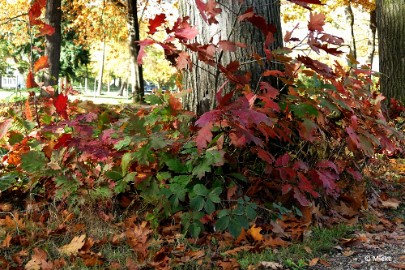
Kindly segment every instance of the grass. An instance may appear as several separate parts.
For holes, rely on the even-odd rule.
[[[341,224],[331,228],[314,228],[311,235],[301,243],[293,243],[291,246],[277,250],[272,250],[268,249],[261,253],[257,254],[253,254],[249,252],[243,252],[238,255],[238,261],[241,265],[241,269],[247,269],[251,265],[256,265],[260,262],[277,262],[286,266],[292,269],[302,269],[306,266],[308,261],[314,258],[323,256],[323,255],[331,252],[337,244],[339,239],[349,235],[353,232],[354,227]]]

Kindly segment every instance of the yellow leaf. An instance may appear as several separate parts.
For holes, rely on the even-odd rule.
[[[80,249],[84,246],[85,240],[86,235],[84,233],[83,235],[74,237],[70,243],[66,245],[65,245],[58,249],[60,253],[61,253],[68,256],[72,255],[77,254]]]
[[[256,241],[263,241],[264,239],[263,235],[259,232],[263,229],[260,227],[256,227],[256,225],[253,225],[248,231],[247,233],[252,236],[252,238]]]

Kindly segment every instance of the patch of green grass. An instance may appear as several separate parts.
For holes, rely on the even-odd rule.
[[[303,269],[307,264],[307,262],[313,258],[320,257],[325,254],[331,252],[336,245],[339,239],[349,235],[353,232],[354,227],[341,224],[331,228],[314,228],[310,236],[301,243],[293,243],[291,246],[277,250],[268,249],[261,253],[255,254],[248,252],[240,253],[238,256],[238,261],[241,265],[241,269],[247,269],[249,265],[256,265],[260,262],[264,261],[271,262],[278,262],[292,269]]]

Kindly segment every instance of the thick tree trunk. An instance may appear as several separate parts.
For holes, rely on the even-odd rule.
[[[247,45],[247,49],[239,49],[233,53],[226,52],[222,54],[218,53],[216,61],[225,66],[232,61],[238,60],[244,71],[251,73],[252,77],[251,89],[254,91],[257,87],[258,83],[261,79],[261,74],[264,67],[260,66],[251,56],[255,54],[264,56],[263,46],[264,38],[260,30],[254,27],[249,22],[240,22],[237,17],[242,14],[250,7],[254,7],[255,11],[269,22],[276,26],[277,32],[274,37],[275,41],[271,47],[275,48],[283,46],[280,18],[280,5],[279,1],[250,0],[245,1],[223,0],[219,0],[223,12],[217,16],[219,24],[208,25],[201,17],[194,0],[182,0],[180,3],[180,9],[182,16],[190,16],[190,23],[198,27],[200,34],[197,38],[197,42],[204,44],[215,43],[221,40],[230,40],[236,42],[241,42]],[[184,73],[184,88],[193,91],[185,98],[185,107],[190,110],[202,114],[215,106],[215,93],[225,80],[218,71],[217,67],[212,67],[198,60],[196,55],[192,53],[192,61],[194,65],[192,71]],[[267,68],[280,68],[279,66],[265,67]]]
[[[61,21],[62,15],[61,4],[61,0],[47,0],[46,8],[46,12],[45,16],[46,22],[55,28],[55,32],[52,36],[46,35],[46,46],[45,53],[48,57],[49,65],[49,74],[46,75],[45,80],[45,86],[51,85],[53,86],[58,85],[60,66],[61,38]]]
[[[379,67],[382,74],[380,84],[381,90],[388,100],[391,98],[404,99],[405,87],[405,7],[404,0],[376,0],[377,24],[379,39]]]
[[[131,60],[130,62],[131,68],[131,79],[132,91],[134,102],[143,102],[144,92],[143,77],[142,66],[137,64],[137,57],[139,50],[139,46],[137,43],[139,40],[139,26],[137,12],[137,0],[127,0],[128,16],[129,45],[129,47]]]

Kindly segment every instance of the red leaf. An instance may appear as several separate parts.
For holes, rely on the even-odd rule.
[[[38,84],[35,82],[34,75],[31,71],[29,71],[26,79],[26,86],[28,89],[38,87]]]
[[[315,138],[313,136],[317,128],[317,125],[311,120],[307,118],[306,118],[303,120],[304,121],[299,123],[299,133],[301,138],[310,142],[313,142]]]
[[[192,68],[192,63],[190,57],[188,53],[184,51],[183,51],[179,53],[179,55],[176,60],[176,66],[178,70],[187,69],[187,66],[189,70],[190,69]]]
[[[200,0],[195,0],[196,4],[199,11],[204,21],[209,24],[209,25],[218,23],[218,22],[215,17],[222,12],[222,8],[217,8],[218,3],[214,0],[208,0],[206,4]]]
[[[150,39],[146,39],[141,41],[140,40],[139,45],[140,47],[137,58],[137,63],[140,65],[144,64],[143,63],[143,58],[146,54],[145,51],[145,47],[149,46],[155,43],[155,41]]]
[[[318,168],[331,169],[335,171],[337,173],[339,173],[339,171],[335,163],[329,160],[322,160],[320,161],[316,164]]]
[[[305,206],[309,206],[310,204],[310,203],[306,197],[305,194],[304,194],[296,187],[294,187],[294,198],[297,199],[300,204],[300,205]]]
[[[48,24],[43,23],[40,29],[39,28],[40,34],[39,32],[38,36],[42,36],[46,35],[50,36],[54,34],[55,32],[55,28],[52,26]]]
[[[346,128],[346,131],[349,136],[351,142],[359,149],[360,149],[361,145],[360,147],[360,142],[359,138],[355,132],[352,127],[351,128],[350,126]]]
[[[29,21],[30,25],[37,25],[43,22],[37,19],[40,17],[41,13],[41,5],[39,1],[35,1],[31,6],[31,7],[28,14],[29,18]]]
[[[63,94],[59,94],[55,100],[54,101],[54,105],[56,109],[56,112],[66,120],[68,119],[67,109],[68,101],[68,97]]]
[[[288,193],[290,190],[291,192],[292,186],[289,184],[285,184],[283,185],[282,186],[282,194],[284,195]]]
[[[276,167],[282,167],[287,166],[290,159],[290,157],[288,153],[286,153],[283,155],[278,157],[275,164]]]
[[[41,56],[34,64],[34,72],[37,72],[42,69],[47,68],[49,67],[48,58],[48,56]]]
[[[346,171],[351,175],[352,175],[353,178],[358,181],[361,181],[363,177],[361,173],[359,171],[355,170],[352,168],[347,168]]]
[[[267,24],[267,23],[264,17],[257,15],[253,10],[253,8],[249,8],[245,13],[239,16],[239,21],[247,21],[251,23],[255,26],[262,31],[263,34],[267,37],[269,32],[275,34],[277,30],[275,26],[271,24]]]
[[[284,72],[283,72],[279,70],[266,70],[263,72],[263,76],[285,76]]]
[[[149,19],[148,24],[149,22],[149,29],[148,33],[149,35],[153,35],[156,31],[157,27],[161,26],[166,20],[166,15],[162,13],[157,15],[156,15],[154,19]]]
[[[324,188],[326,189],[326,193],[330,195],[336,196],[338,191],[338,188],[335,182],[338,178],[339,177],[335,174],[329,171],[323,170],[319,171],[317,171],[317,176],[318,174],[319,179],[322,183]]]
[[[300,172],[298,172],[298,177],[299,183],[298,181],[298,186],[300,190],[306,192],[310,194],[315,198],[316,198],[320,196],[318,192],[315,191],[313,186],[312,184],[304,174]]]
[[[323,5],[320,0],[287,0],[289,1],[303,7],[307,9],[312,10],[308,5],[309,4],[314,4]]]
[[[8,130],[12,125],[12,121],[11,119],[7,119],[3,121],[0,124],[0,140],[3,136],[4,137]]]
[[[58,140],[56,144],[54,145],[53,149],[57,150],[58,149],[62,147],[67,146],[70,142],[72,138],[72,135],[70,134],[63,134]]]
[[[197,27],[191,27],[189,23],[188,22],[189,17],[184,17],[183,19],[179,18],[173,27],[173,30],[175,37],[184,42],[185,41],[194,39],[197,35],[198,31]]]
[[[222,40],[218,42],[218,46],[221,50],[226,51],[235,52],[237,48],[237,47],[236,43],[226,40]]]
[[[198,132],[198,134],[196,138],[196,142],[198,150],[201,151],[209,144],[212,140],[213,135],[211,131],[212,127],[212,123],[208,123],[208,124],[203,126]]]
[[[257,147],[255,149],[257,152],[258,157],[269,164],[274,164],[272,163],[276,160],[275,159],[269,152],[264,150],[264,149]]]
[[[308,29],[311,31],[317,31],[321,32],[323,31],[323,27],[325,24],[325,15],[321,13],[312,13],[311,11],[310,15],[310,19],[308,23]]]
[[[317,60],[314,60],[309,57],[299,55],[296,59],[303,63],[306,67],[310,68],[319,74],[327,78],[332,78],[336,77],[336,76],[332,69],[327,65]]]
[[[182,108],[182,104],[179,99],[172,95],[170,95],[169,100],[169,105],[173,112],[176,113],[176,112],[181,110]]]

